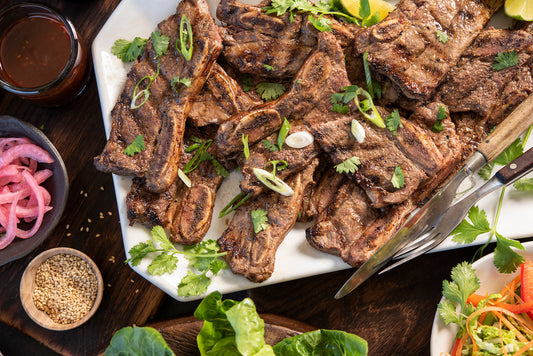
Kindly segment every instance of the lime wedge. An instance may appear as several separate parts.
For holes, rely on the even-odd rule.
[[[533,21],[533,0],[505,0],[505,11],[508,16],[518,20],[527,21]]]
[[[395,6],[386,1],[382,0],[369,0],[370,7],[371,11],[371,14],[378,12],[380,16],[380,21],[387,16],[389,12],[393,11],[395,8]],[[346,11],[353,16],[359,17],[360,0],[341,0],[341,3]]]

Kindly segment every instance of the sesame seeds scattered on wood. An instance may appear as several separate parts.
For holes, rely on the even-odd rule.
[[[96,275],[89,264],[82,259],[76,256],[67,254],[58,254],[49,258],[39,266],[35,276],[35,280],[36,286],[33,292],[33,300],[36,307],[48,314],[51,319],[57,323],[62,324],[71,324],[83,318],[91,309],[94,304],[97,294],[98,283]]]

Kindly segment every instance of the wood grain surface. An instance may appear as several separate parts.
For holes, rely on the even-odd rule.
[[[172,299],[139,276],[128,266],[124,264],[125,256],[111,175],[99,172],[93,167],[92,158],[101,152],[105,142],[105,136],[96,83],[93,75],[83,95],[70,104],[57,108],[42,108],[22,100],[4,91],[0,91],[0,113],[28,121],[43,130],[60,152],[66,164],[70,181],[70,193],[65,212],[58,226],[44,243],[28,256],[0,267],[0,284],[2,288],[0,304],[0,351],[6,356],[24,354],[96,355],[104,350],[115,331],[124,326],[158,325],[171,342],[180,345],[180,334],[185,332],[190,340],[199,324],[191,317],[198,302],[181,303]],[[432,323],[441,294],[442,280],[448,278],[452,267],[462,261],[471,259],[477,247],[468,248],[426,255],[385,274],[373,276],[355,291],[338,301],[332,297],[354,270],[349,270],[258,288],[225,297],[240,298],[250,295],[260,312],[294,320],[296,324],[289,326],[277,319],[268,322],[274,327],[278,324],[293,331],[301,331],[301,322],[313,328],[339,329],[357,334],[368,341],[370,355],[428,355]],[[21,307],[19,287],[22,273],[31,259],[44,250],[59,246],[71,247],[82,251],[91,257],[101,270],[104,281],[104,295],[99,309],[87,323],[76,329],[61,332],[47,330],[32,322]],[[120,0],[44,0],[43,3],[53,6],[71,19],[81,36],[90,45],[104,23]],[[17,3],[17,0],[0,0],[0,6]],[[183,318],[188,318],[191,328],[183,328]]]

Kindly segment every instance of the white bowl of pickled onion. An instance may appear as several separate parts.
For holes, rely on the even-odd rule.
[[[67,201],[69,183],[66,169],[60,154],[43,132],[30,124],[10,116],[0,116],[0,266],[26,255],[42,243],[55,227],[62,215]]]

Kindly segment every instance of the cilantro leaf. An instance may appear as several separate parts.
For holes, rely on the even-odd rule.
[[[333,93],[331,97],[331,103],[334,104],[343,102],[344,94],[345,93]]]
[[[387,129],[392,132],[394,136],[397,136],[397,132],[398,128],[403,128],[403,124],[402,124],[398,109],[394,109],[392,113],[388,116],[385,119]]]
[[[363,28],[364,27],[368,27],[376,24],[380,22],[381,18],[379,12],[376,12],[371,16],[363,19],[361,24]]]
[[[510,67],[515,66],[519,63],[518,62],[519,57],[517,52],[513,50],[514,51],[504,52],[499,52],[495,58],[493,63],[492,66],[495,71],[499,71]]]
[[[131,62],[135,60],[142,52],[147,41],[148,40],[139,37],[135,37],[133,41],[129,41],[124,39],[119,39],[115,41],[111,49],[112,53],[124,62]]]
[[[167,273],[172,273],[177,269],[178,258],[174,255],[170,253],[163,252],[155,257],[149,265],[147,269],[150,274],[155,276],[160,275]]]
[[[133,142],[124,149],[124,153],[129,156],[133,157],[136,153],[139,153],[145,150],[146,146],[145,148],[144,138],[142,134],[136,137]]]
[[[171,86],[174,91],[177,91],[175,87],[176,84],[182,84],[186,86],[188,88],[191,86],[192,82],[190,78],[180,78],[179,76],[175,76],[171,81]]]
[[[196,296],[206,293],[211,281],[204,273],[198,275],[190,271],[188,271],[187,275],[181,280],[178,286],[177,290],[179,295],[183,297]]]
[[[490,225],[487,219],[486,214],[484,210],[479,210],[479,206],[475,206],[470,209],[468,214],[468,218],[471,222],[471,223],[464,219],[455,229],[450,235],[453,236],[453,241],[459,243],[464,243],[464,244],[473,242],[480,234],[486,233],[491,231]]]
[[[404,175],[402,171],[400,166],[397,164],[396,164],[394,172],[392,178],[391,177],[391,182],[394,188],[399,189],[403,187],[404,185]]]
[[[492,174],[492,171],[495,165],[494,162],[489,162],[482,167],[478,173],[478,175],[484,179],[485,180],[489,180]]]
[[[331,23],[332,25],[332,20],[329,18],[325,17],[321,15],[317,17],[310,15],[309,14],[308,19],[318,31],[323,32],[331,32],[332,30]]]
[[[289,121],[285,118],[284,119],[282,125],[278,134],[277,140],[277,144],[280,151],[282,150],[283,144],[287,136],[290,129],[290,125]]]
[[[259,233],[259,232],[267,229],[269,225],[268,222],[268,215],[266,211],[262,209],[251,210],[251,216],[255,234]]]
[[[152,240],[159,243],[160,247],[165,250],[172,250],[175,248],[173,244],[168,238],[165,231],[164,230],[161,226],[157,225],[152,228],[151,233]]]
[[[440,43],[446,44],[449,40],[450,39],[448,35],[445,33],[438,29],[436,31],[436,36]]]
[[[504,166],[510,163],[515,159],[519,157],[523,152],[523,146],[520,138],[518,138],[495,159],[494,158],[494,163],[499,165]]]
[[[154,50],[155,51],[157,56],[161,56],[165,54],[166,54],[168,48],[169,42],[169,37],[161,34],[161,31],[153,31],[151,35],[152,42]]]
[[[371,10],[369,0],[360,0],[359,15],[361,19],[364,19],[370,16],[371,14]]]
[[[533,189],[533,178],[523,178],[513,183],[513,187],[518,190],[521,191],[532,191]]]
[[[244,74],[241,77],[241,84],[244,92],[248,92],[253,88],[254,84],[254,80],[250,75]]]
[[[448,300],[459,304],[463,308],[466,306],[467,298],[480,287],[479,281],[471,264],[463,261],[452,269],[451,276],[452,282],[445,280],[443,283],[443,296]]]
[[[145,256],[149,253],[157,251],[154,247],[151,240],[146,242],[142,242],[135,245],[128,251],[130,255],[130,258],[125,261],[125,263],[131,263],[131,266],[134,267],[138,265]]]
[[[513,250],[510,248],[512,247],[524,250],[524,248],[520,242],[515,240],[508,239],[504,237],[497,233],[496,236],[497,240],[497,244],[494,253],[494,264],[498,269],[499,273],[510,273],[514,272],[517,268],[524,260],[524,258]]]
[[[262,142],[263,146],[273,152],[279,151],[278,147],[274,144],[268,140],[266,139],[265,138]]]
[[[189,261],[189,265],[194,268],[202,272],[212,270],[213,266],[217,267],[215,272],[212,273],[216,275],[220,269],[219,263],[222,262],[222,267],[226,263],[222,260],[218,259],[217,254],[219,248],[218,244],[216,240],[209,239],[202,242],[196,245],[184,246],[184,251],[189,253],[186,257]]]
[[[334,166],[336,172],[341,173],[353,173],[357,170],[359,165],[361,164],[359,158],[355,156],[354,156]]]
[[[433,129],[434,132],[441,132],[444,128],[442,121],[448,116],[446,109],[443,105],[440,105],[438,109],[436,121],[434,124]]]
[[[464,322],[469,315],[474,311],[470,304],[467,305],[467,298],[480,287],[479,281],[471,264],[463,262],[452,268],[451,281],[443,280],[442,291],[445,300],[438,304],[438,313],[446,324],[454,323],[458,324],[462,333],[466,330]],[[456,304],[460,305],[460,310],[456,311]]]
[[[225,178],[229,176],[229,172],[227,170],[217,159],[214,158],[210,160],[213,166],[214,166],[217,173],[219,175],[224,178]]]
[[[335,112],[337,112],[343,114],[347,114],[350,110],[349,106],[338,103],[336,103],[332,106],[331,110]]]
[[[256,85],[256,90],[259,95],[261,95],[261,98],[265,100],[273,100],[277,98],[282,95],[285,91],[285,88],[283,84],[276,83],[262,82]]]

